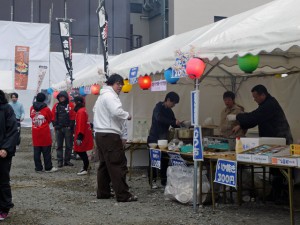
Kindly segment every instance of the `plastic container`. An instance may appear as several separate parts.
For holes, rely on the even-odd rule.
[[[240,137],[236,137],[236,143],[235,148],[236,154],[241,154],[239,153],[243,152],[243,145],[241,140]]]

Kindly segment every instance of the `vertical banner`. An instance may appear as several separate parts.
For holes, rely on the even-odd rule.
[[[134,84],[138,83],[138,76],[137,78],[138,71],[138,67],[134,67],[130,69],[129,76],[129,82],[130,84]]]
[[[203,161],[203,152],[202,137],[201,126],[196,126],[194,127],[193,144],[193,160],[196,161]]]
[[[197,125],[199,124],[198,120],[199,116],[199,112],[200,98],[200,91],[198,90],[193,90],[195,91],[191,91],[191,125]]]
[[[108,16],[106,12],[105,4],[105,0],[100,0],[100,3],[98,8],[96,11],[98,17],[98,21],[100,30],[100,36],[103,53],[104,59],[104,69],[105,75],[108,79],[109,74],[108,73],[108,43],[107,38],[108,40]]]
[[[41,66],[40,64],[38,72],[38,82],[36,91],[36,95],[38,93],[41,87],[41,85],[44,79],[45,75],[47,71],[47,66]]]
[[[28,80],[29,60],[29,47],[27,46],[15,46],[15,89],[20,90],[26,90],[27,88]]]
[[[222,159],[218,159],[216,169],[214,182],[229,186],[234,187],[238,186],[237,185],[237,162],[235,161],[226,160]]]
[[[72,70],[73,72],[72,62],[72,44],[70,32],[70,21],[66,20],[58,20],[59,30],[62,47],[62,50],[65,63],[68,73],[70,77],[71,83],[72,84],[74,79],[73,78]]]

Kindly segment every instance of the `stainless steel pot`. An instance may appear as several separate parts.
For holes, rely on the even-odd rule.
[[[192,139],[193,137],[193,129],[184,128],[180,128],[179,130],[178,128],[178,138],[181,139],[188,139],[188,138]]]

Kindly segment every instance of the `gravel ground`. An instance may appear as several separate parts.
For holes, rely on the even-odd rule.
[[[138,202],[123,203],[119,203],[114,199],[100,200],[96,199],[95,188],[96,190],[96,172],[97,164],[93,163],[91,174],[87,176],[77,176],[76,174],[82,166],[81,160],[74,161],[75,167],[64,167],[55,173],[36,173],[34,169],[33,156],[30,145],[29,134],[23,134],[21,148],[17,153],[13,160],[13,164],[11,174],[11,179],[14,207],[11,211],[9,218],[0,224],[27,225],[80,225],[102,224],[105,225],[122,224],[126,225],[133,224],[153,225],[164,224],[194,224],[217,225],[261,225],[271,224],[274,225],[283,225],[290,224],[288,207],[282,206],[277,206],[270,203],[265,204],[254,202],[244,203],[241,207],[234,204],[217,204],[216,209],[212,209],[211,205],[200,207],[195,214],[191,205],[185,205],[165,199],[162,188],[155,190],[150,190],[145,175],[146,171],[141,169],[133,171],[133,175],[132,180],[127,182],[130,186],[131,192],[139,197]],[[296,212],[296,224],[300,224],[300,215]]]

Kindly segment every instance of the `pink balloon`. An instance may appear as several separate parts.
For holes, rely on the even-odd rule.
[[[202,76],[206,66],[204,62],[199,58],[192,58],[187,62],[186,67],[186,74],[192,79],[197,79],[201,77]]]

